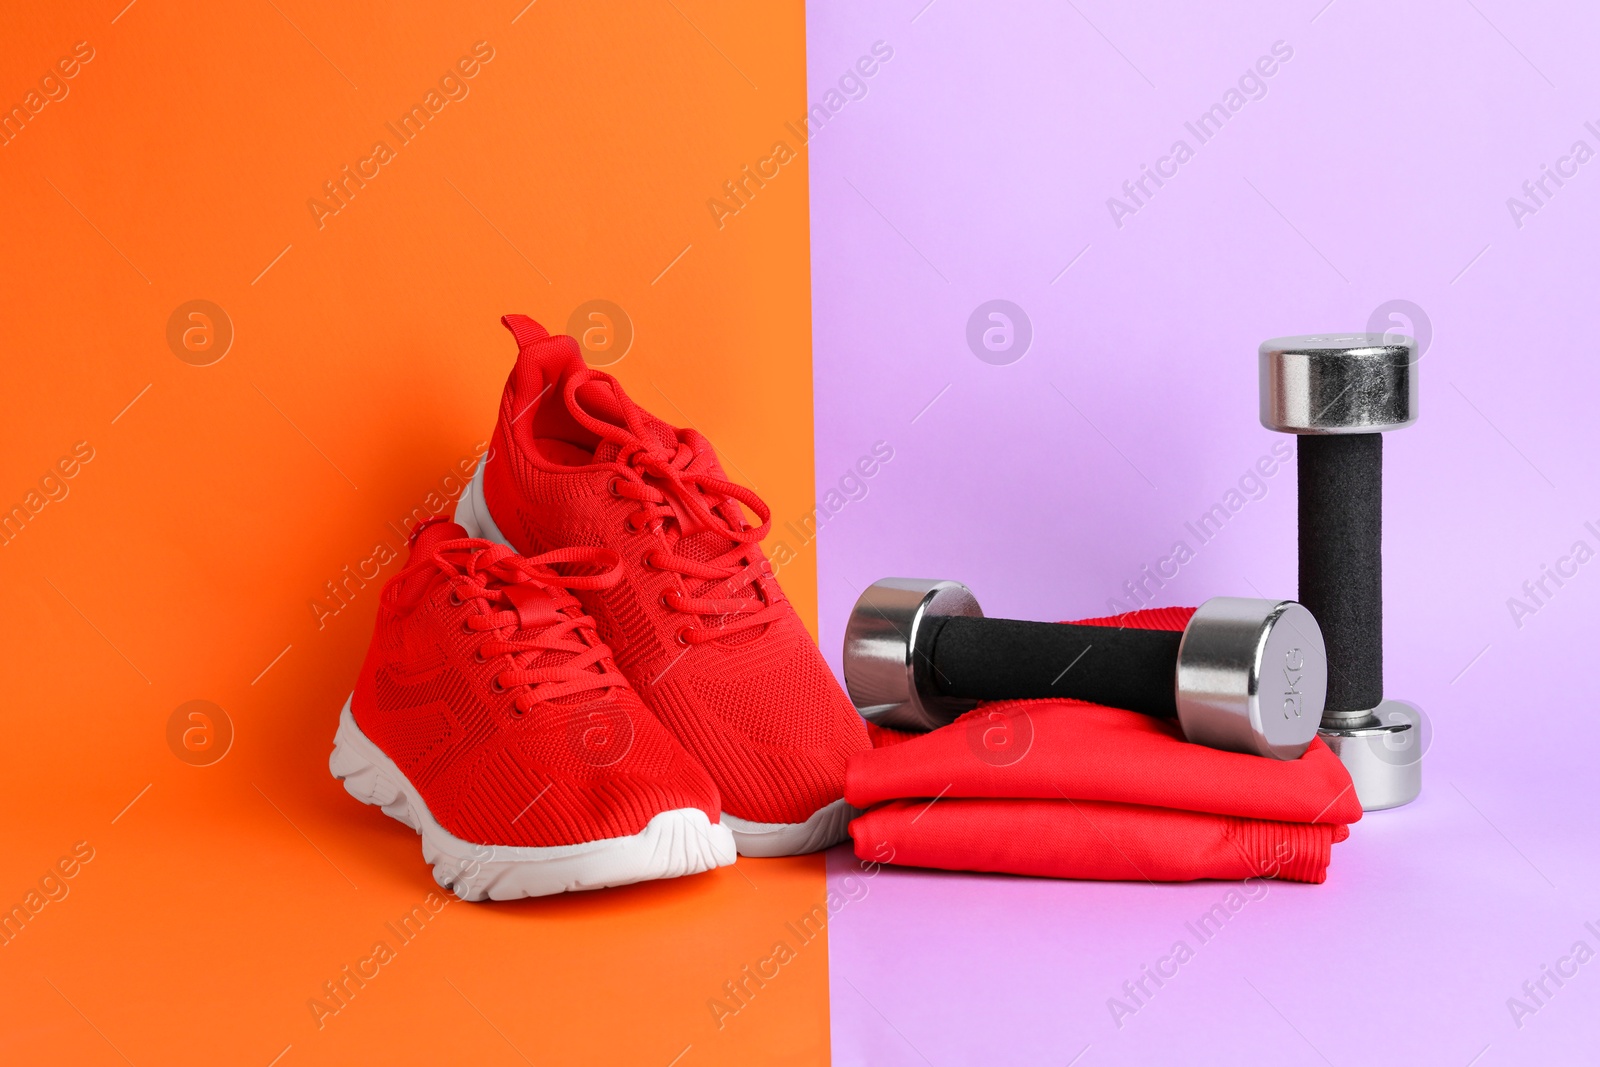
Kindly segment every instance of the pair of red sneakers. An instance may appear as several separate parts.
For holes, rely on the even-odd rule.
[[[351,794],[417,829],[438,883],[468,900],[535,896],[695,873],[734,862],[736,855],[779,856],[819,850],[844,839],[853,811],[842,798],[846,759],[869,745],[865,728],[778,585],[759,543],[770,527],[768,509],[754,493],[727,480],[708,441],[694,430],[675,428],[640,409],[611,376],[586,367],[575,341],[516,314],[503,319],[519,346],[490,449],[450,521],[432,520],[413,532],[409,561],[383,588],[372,645],[341,717],[329,766]]]

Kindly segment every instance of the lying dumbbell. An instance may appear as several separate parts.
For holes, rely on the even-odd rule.
[[[1293,601],[1221,597],[1204,602],[1181,632],[985,618],[970,590],[959,582],[890,578],[873,583],[857,600],[846,629],[843,663],[847,691],[862,716],[881,726],[924,732],[947,724],[982,700],[1072,698],[1179,721],[1186,740],[1210,747],[1282,759],[1298,759],[1317,734],[1327,687],[1326,659],[1321,632],[1311,612]]]
[[[1382,601],[1382,432],[1411,426],[1417,416],[1418,383],[1415,340],[1394,335],[1350,334],[1286,337],[1266,341],[1259,347],[1260,421],[1268,429],[1297,434],[1299,557],[1299,598],[1322,624],[1329,669],[1321,735],[1350,772],[1358,799],[1366,810],[1399,806],[1415,798],[1420,790],[1420,732],[1416,710],[1399,701],[1384,701]]]

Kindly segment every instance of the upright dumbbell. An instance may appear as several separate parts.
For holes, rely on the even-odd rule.
[[[1411,338],[1374,334],[1288,336],[1267,341],[1259,347],[1260,421],[1267,429],[1296,434],[1298,462],[1299,598],[1321,624],[1328,660],[1327,700],[1319,733],[1348,768],[1363,809],[1371,810],[1407,804],[1421,791],[1418,714],[1406,703],[1384,700],[1382,602],[1382,433],[1411,425],[1417,418],[1418,381],[1415,343]]]
[[[873,583],[857,600],[846,629],[843,663],[846,685],[853,703],[868,721],[902,730],[927,731],[945,725],[982,700],[1072,698],[1178,720],[1187,740],[1210,747],[1282,759],[1298,759],[1316,735],[1323,709],[1327,679],[1323,640],[1314,616],[1296,602],[1224,597],[1207,600],[1180,632],[985,618],[969,588],[954,581],[890,578]]]

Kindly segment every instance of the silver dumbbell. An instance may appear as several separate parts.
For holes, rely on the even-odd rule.
[[[1326,643],[1329,670],[1327,700],[1319,733],[1350,772],[1358,799],[1366,811],[1397,806],[1416,799],[1421,783],[1419,714],[1409,704],[1384,699],[1382,600],[1382,433],[1410,426],[1418,416],[1417,348],[1412,338],[1374,334],[1288,336],[1267,341],[1259,347],[1260,421],[1269,429],[1298,435],[1299,598],[1318,618]]]
[[[872,722],[904,730],[927,731],[946,724],[982,700],[1072,698],[1177,720],[1187,740],[1210,747],[1280,759],[1298,759],[1316,735],[1326,688],[1326,659],[1318,623],[1304,607],[1291,601],[1220,597],[1204,602],[1183,632],[984,618],[970,590],[959,582],[890,578],[875,583],[857,600],[846,629],[843,663],[846,685],[853,703]]]

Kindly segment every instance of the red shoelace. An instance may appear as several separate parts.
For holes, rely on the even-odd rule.
[[[665,593],[660,601],[668,610],[716,622],[705,626],[686,625],[677,632],[680,645],[697,645],[775,621],[785,600],[768,562],[746,548],[761,541],[770,530],[770,508],[752,491],[694,466],[701,450],[681,439],[670,449],[649,443],[641,413],[609,376],[591,370],[572,375],[565,388],[568,407],[580,423],[622,449],[610,464],[618,471],[608,486],[613,495],[638,502],[640,507],[625,520],[631,533],[648,529],[660,537],[663,547],[649,551],[642,559],[643,566],[696,580],[701,587],[694,596],[685,589]],[[629,429],[597,419],[583,410],[575,395],[581,386],[594,380],[611,385]],[[728,542],[727,550],[709,560],[692,559],[671,550],[690,532],[709,531]],[[750,526],[738,505],[748,506],[760,519],[760,526]],[[668,537],[667,522],[677,527]]]
[[[484,635],[475,652],[479,663],[506,657],[506,666],[493,677],[494,692],[514,691],[514,713],[525,714],[534,704],[588,691],[627,686],[627,680],[610,664],[611,650],[600,640],[593,621],[568,589],[598,590],[612,587],[621,579],[621,561],[611,550],[589,547],[564,548],[532,557],[518,556],[512,549],[477,538],[444,540],[434,546],[430,559],[451,584],[453,604],[479,602],[482,613],[465,618],[464,629]],[[597,574],[559,575],[553,566],[570,564],[584,569],[601,568]],[[566,653],[558,663],[551,663],[542,653]],[[548,661],[535,667],[533,661],[542,657]]]

